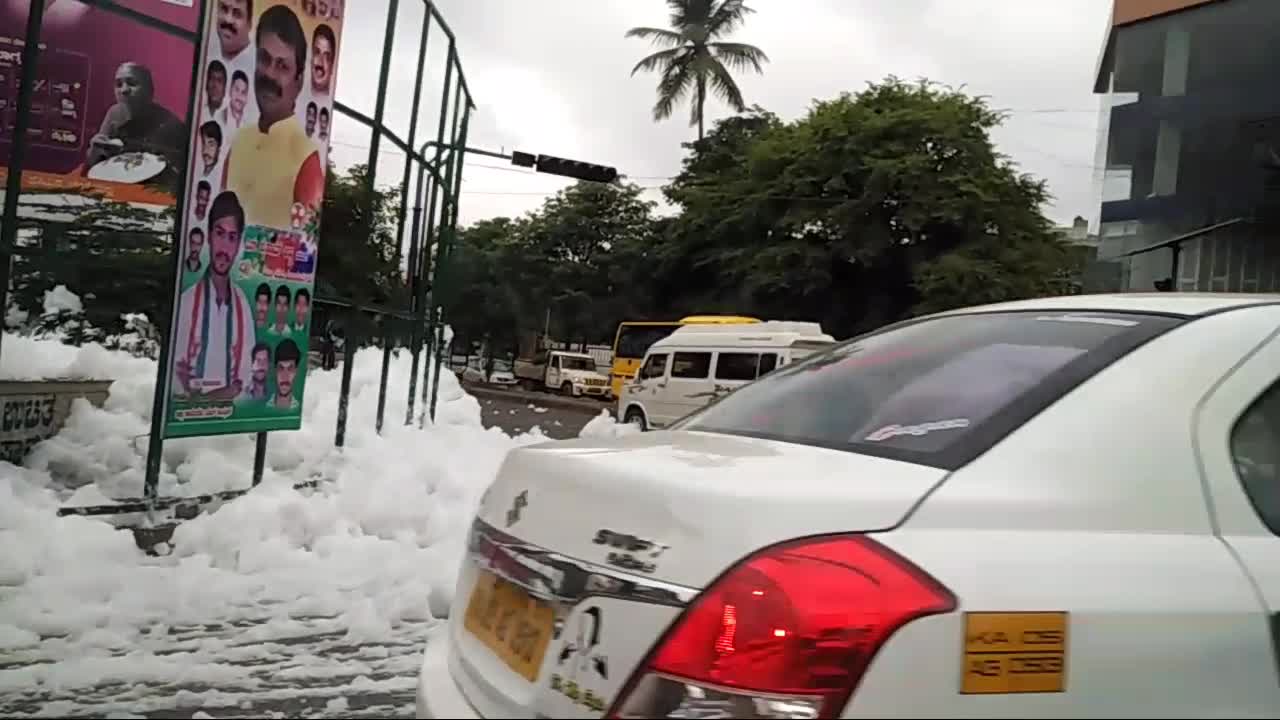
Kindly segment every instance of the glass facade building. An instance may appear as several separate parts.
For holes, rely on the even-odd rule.
[[[1116,0],[1115,19],[1102,54],[1095,89],[1103,98],[1098,148],[1100,209],[1098,258],[1111,264],[1111,290],[1148,291],[1162,286],[1183,291],[1280,291],[1280,47],[1280,0]]]

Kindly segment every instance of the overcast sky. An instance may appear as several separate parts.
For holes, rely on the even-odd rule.
[[[1055,201],[1046,211],[1053,220],[1067,224],[1078,214],[1094,221],[1097,211],[1094,176],[1099,101],[1090,89],[1107,22],[1111,0],[747,0],[756,11],[732,39],[760,46],[771,58],[764,75],[739,75],[745,98],[791,120],[804,114],[814,99],[826,99],[894,74],[907,79],[925,77],[988,96],[995,107],[1010,109],[1012,116],[994,135],[997,146],[1028,172],[1047,180]],[[651,190],[646,194],[659,201],[662,180],[678,172],[685,142],[696,137],[684,105],[670,120],[655,124],[651,118],[656,76],[629,72],[650,47],[623,34],[636,25],[665,26],[669,14],[663,0],[438,0],[437,5],[455,32],[466,78],[477,103],[468,144],[473,147],[530,151],[612,165]],[[465,167],[461,222],[530,211],[569,181],[514,169],[501,160],[469,156]],[[379,49],[385,28],[387,0],[348,0],[349,12],[340,54],[338,98],[357,109],[373,115]],[[422,6],[420,0],[401,0],[385,119],[392,129],[407,137]],[[417,143],[435,135],[445,44],[433,29]],[[368,134],[359,125],[338,119],[331,154],[340,167],[367,160]],[[404,168],[398,151],[380,152],[379,184],[395,184]],[[715,100],[708,103],[708,124],[728,111]]]

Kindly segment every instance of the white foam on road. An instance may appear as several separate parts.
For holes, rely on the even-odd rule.
[[[288,714],[343,717],[411,711],[413,674],[432,615],[450,605],[468,521],[509,448],[546,439],[538,430],[515,437],[481,426],[479,402],[464,393],[451,372],[442,373],[437,423],[424,429],[403,426],[411,357],[406,351],[392,360],[384,433],[373,432],[382,352],[356,353],[344,452],[333,449],[340,372],[314,372],[308,376],[302,431],[270,433],[265,481],[251,493],[177,528],[172,555],[158,559],[138,552],[131,535],[96,519],[55,516],[59,506],[141,496],[155,363],[92,345],[80,349],[6,334],[0,376],[115,379],[103,408],[78,400],[62,433],[36,447],[24,468],[0,464],[0,716],[178,712],[262,716],[286,707]],[[161,495],[189,495],[244,487],[251,476],[253,441],[249,435],[167,441]],[[318,476],[327,480],[317,491],[294,491],[292,484]]]

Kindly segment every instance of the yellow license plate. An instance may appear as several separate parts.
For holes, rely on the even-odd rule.
[[[554,623],[554,610],[549,604],[532,596],[521,588],[489,572],[482,570],[472,591],[464,617],[464,628],[478,638],[512,669],[530,681],[536,681],[541,662],[551,639]]]

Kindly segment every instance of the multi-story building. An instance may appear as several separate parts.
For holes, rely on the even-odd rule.
[[[1280,0],[1114,0],[1112,20],[1099,62],[1095,89],[1103,98],[1098,150],[1100,211],[1098,258],[1116,263],[1115,277],[1123,290],[1242,291],[1280,291]]]

